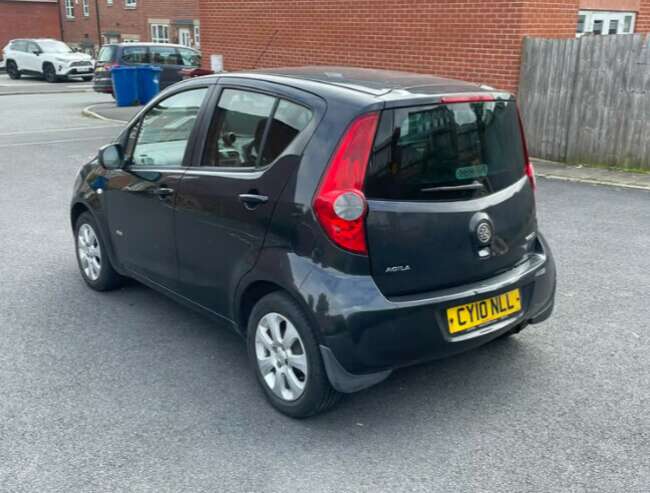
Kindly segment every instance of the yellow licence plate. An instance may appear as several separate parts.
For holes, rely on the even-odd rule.
[[[493,297],[454,307],[447,309],[447,315],[449,331],[452,334],[462,332],[517,313],[521,311],[521,297],[519,288],[509,292]]]

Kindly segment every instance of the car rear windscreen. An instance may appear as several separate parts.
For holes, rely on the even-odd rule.
[[[510,186],[524,176],[525,158],[516,105],[514,101],[497,100],[497,101],[467,102],[395,109],[382,112],[373,154],[367,173],[365,192],[368,199],[436,201],[464,200],[485,196]]]
[[[112,62],[114,58],[115,48],[114,46],[103,46],[100,51],[97,58],[97,63],[108,63]]]

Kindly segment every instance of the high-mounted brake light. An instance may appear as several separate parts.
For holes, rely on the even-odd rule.
[[[521,135],[521,140],[523,148],[524,158],[525,162],[524,171],[529,180],[532,189],[536,192],[537,186],[535,174],[534,167],[530,159],[528,151],[526,138],[520,111],[517,108],[517,113],[519,126]]]
[[[494,95],[484,94],[468,94],[470,95],[446,96],[441,98],[441,103],[446,104],[466,103],[481,102],[490,102],[495,101]]]
[[[365,216],[367,208],[363,187],[369,159],[378,123],[378,113],[368,113],[358,118],[349,126],[332,158],[322,179],[314,199],[313,206],[317,219],[330,239],[341,248],[359,254],[368,254],[365,227]]]

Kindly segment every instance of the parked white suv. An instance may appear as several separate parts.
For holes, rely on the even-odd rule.
[[[11,79],[18,79],[23,75],[31,75],[42,76],[49,82],[53,82],[70,77],[82,77],[85,82],[93,79],[94,62],[89,55],[75,52],[66,44],[60,41],[52,39],[17,39],[11,41],[3,50],[6,70]]]

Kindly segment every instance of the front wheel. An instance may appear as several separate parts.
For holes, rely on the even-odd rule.
[[[249,358],[257,378],[269,402],[282,413],[295,418],[303,418],[323,412],[332,407],[340,399],[340,394],[333,389],[326,374],[318,345],[311,325],[304,313],[294,300],[284,293],[276,292],[263,297],[254,307],[248,323],[247,340]]]
[[[93,80],[93,76],[87,76],[82,78],[82,80],[85,82],[89,82]]]
[[[50,83],[54,83],[58,81],[58,78],[56,74],[55,67],[50,64],[48,64],[44,66],[44,77],[46,81]]]
[[[84,212],[79,217],[76,223],[75,234],[76,251],[78,264],[82,277],[88,286],[97,291],[106,291],[114,289],[120,286],[122,282],[122,278],[113,268],[111,264],[106,251],[105,244],[102,240],[98,227],[92,215],[88,212]]]
[[[6,69],[9,76],[11,80],[17,80],[21,78],[21,74],[15,62],[13,61],[8,61],[6,65]]]

